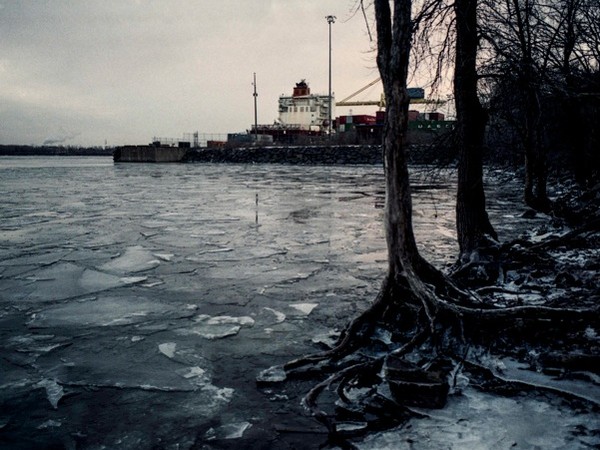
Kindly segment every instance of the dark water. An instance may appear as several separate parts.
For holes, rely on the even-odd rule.
[[[313,338],[329,334],[370,303],[384,274],[386,256],[382,225],[383,183],[382,169],[374,166],[345,167],[115,164],[108,158],[0,158],[0,357],[0,448],[137,449],[170,448],[316,448],[324,439],[323,430],[301,410],[299,387],[290,383],[270,390],[256,388],[255,378],[261,370],[315,349]],[[413,428],[426,448],[444,448],[451,434],[451,448],[485,448],[491,441],[527,444],[537,435],[543,448],[561,448],[560,443],[570,444],[567,424],[559,432],[541,423],[512,435],[511,407],[522,418],[536,411],[550,418],[548,424],[560,423],[561,410],[545,402],[533,405],[528,399],[495,405],[494,412],[486,411],[494,400],[472,392],[458,400],[445,416]],[[441,267],[452,262],[456,253],[452,174],[443,172],[433,179],[421,168],[413,170],[415,230],[424,255]],[[506,213],[508,205],[516,205],[516,191],[502,183],[492,186],[491,215],[505,238],[519,229],[518,214]],[[398,442],[398,435],[379,434],[365,441],[362,448],[397,448],[388,442]],[[450,418],[459,411],[475,434],[474,442],[461,440],[463,423]],[[501,424],[496,434],[485,431],[487,423],[477,422],[478,409]]]

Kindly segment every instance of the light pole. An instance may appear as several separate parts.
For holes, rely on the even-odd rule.
[[[335,23],[336,17],[332,15],[328,15],[326,18],[329,28],[329,86],[328,109],[328,129],[329,137],[331,137],[332,129],[332,71],[331,73],[332,67],[332,60],[331,53],[332,55],[331,34],[331,24]]]
[[[254,90],[253,94],[254,100],[254,121],[255,129],[254,127],[255,135],[255,143],[258,143],[258,134],[257,113],[257,98],[258,96],[256,82],[256,73],[254,73],[253,76],[253,84]]]

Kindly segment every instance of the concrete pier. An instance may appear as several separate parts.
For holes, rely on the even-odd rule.
[[[116,148],[113,154],[113,158],[115,162],[153,162],[157,163],[180,162],[186,154],[187,148],[151,146],[124,146]]]

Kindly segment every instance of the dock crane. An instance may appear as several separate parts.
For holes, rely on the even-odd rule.
[[[336,103],[336,106],[378,106],[380,110],[386,107],[384,92],[382,93],[379,100],[363,101],[350,101],[350,99],[363,92],[380,81],[381,77],[369,83],[349,96]],[[419,88],[408,88],[410,99],[410,103],[417,104],[428,104],[441,105],[446,102],[443,100],[429,100],[424,98],[424,91]]]

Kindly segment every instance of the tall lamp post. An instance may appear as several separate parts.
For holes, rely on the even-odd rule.
[[[326,18],[329,28],[329,81],[328,114],[328,127],[329,137],[331,137],[332,129],[332,71],[331,73],[332,67],[332,60],[331,53],[332,55],[331,34],[331,24],[335,23],[336,17],[332,15],[328,15]]]
[[[255,141],[257,144],[258,140],[258,133],[257,112],[257,97],[258,97],[256,81],[256,73],[254,73],[253,76],[253,84],[254,90],[253,94],[254,100],[254,121]]]

